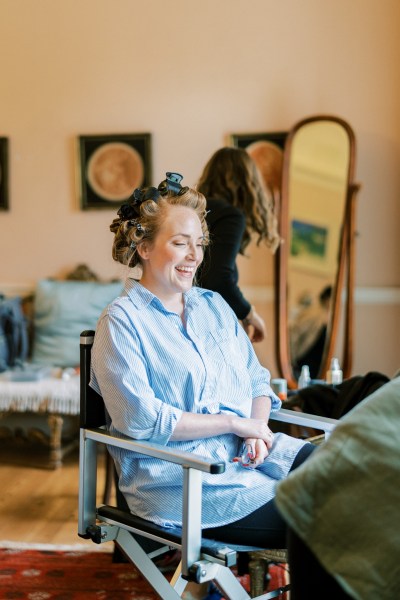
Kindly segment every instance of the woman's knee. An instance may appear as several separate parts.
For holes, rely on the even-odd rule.
[[[299,451],[296,456],[294,460],[291,468],[290,471],[292,471],[302,464],[312,453],[316,448],[316,446],[309,442],[306,442],[302,448]]]

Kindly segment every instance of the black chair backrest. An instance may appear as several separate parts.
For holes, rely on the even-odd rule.
[[[80,336],[80,428],[91,427],[100,427],[106,423],[104,402],[102,397],[94,390],[89,386],[90,376],[91,352],[94,340],[95,331],[91,330],[84,330]]]

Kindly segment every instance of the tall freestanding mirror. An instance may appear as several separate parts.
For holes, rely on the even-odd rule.
[[[295,389],[302,365],[309,364],[312,379],[324,379],[332,357],[339,355],[344,377],[348,377],[351,370],[353,335],[354,239],[355,198],[359,186],[353,181],[356,151],[355,135],[349,124],[340,118],[322,115],[307,118],[297,123],[288,134],[285,144],[281,204],[279,214],[280,230],[283,241],[277,253],[275,267],[276,351],[279,374],[286,379],[290,388]],[[338,331],[343,332],[343,349],[337,350]]]

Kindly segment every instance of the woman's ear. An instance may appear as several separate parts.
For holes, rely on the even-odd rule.
[[[137,244],[137,248],[136,249],[138,254],[142,260],[146,260],[148,258],[149,250],[149,244],[147,240],[143,240]]]

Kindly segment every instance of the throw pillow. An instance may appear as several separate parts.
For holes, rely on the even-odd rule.
[[[40,280],[36,287],[34,307],[34,336],[32,361],[36,363],[64,367],[75,367],[79,365],[79,337],[81,332],[86,329],[95,329],[99,317],[104,308],[114,299],[121,294],[124,285],[120,282],[104,283],[89,281],[68,281]]]

